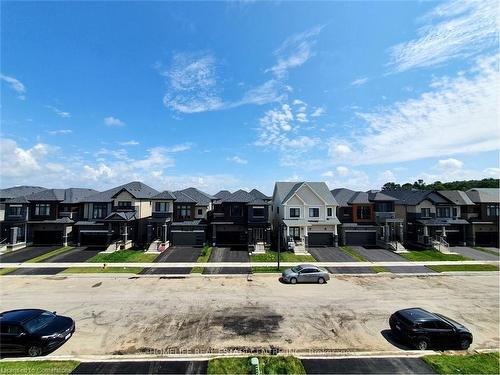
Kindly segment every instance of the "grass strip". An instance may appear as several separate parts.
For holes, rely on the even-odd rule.
[[[259,266],[253,266],[252,268],[251,266],[252,273],[280,273],[289,268],[290,267],[279,267],[279,270],[277,267],[273,266],[269,267]]]
[[[499,252],[495,252],[494,250],[491,250],[480,247],[473,247],[473,249],[477,249],[476,250],[484,252],[489,254],[494,255],[498,257],[499,256]]]
[[[50,361],[46,360],[44,361],[22,361],[0,362],[0,374],[52,374],[65,375],[69,374],[81,363],[77,361]]]
[[[475,264],[471,265],[431,265],[425,266],[437,272],[441,272],[462,271],[499,271],[499,267],[495,265],[487,264]]]
[[[142,250],[136,250],[129,249],[125,250],[119,250],[112,253],[108,253],[104,254],[100,253],[87,260],[87,262],[94,263],[123,263],[127,262],[134,263],[149,263],[154,261],[158,254],[147,254]]]
[[[202,250],[200,255],[197,260],[197,263],[207,263],[209,259],[212,252],[212,247],[206,246],[202,249]],[[191,273],[202,273],[204,269],[203,267],[194,267],[191,271]]]
[[[413,250],[415,251],[410,251],[406,253],[400,253],[399,255],[410,261],[461,261],[472,260],[470,259],[458,254],[444,254],[438,251],[434,250]]]
[[[5,275],[17,269],[15,268],[4,268],[0,269],[0,275]]]
[[[280,251],[280,261],[285,262],[312,262],[316,261],[314,257],[310,255],[298,255],[293,252],[289,251]],[[278,258],[278,252],[273,250],[269,250],[262,254],[252,254],[250,258],[252,262],[277,262]]]
[[[139,267],[105,267],[107,268],[99,267],[72,267],[64,270],[62,273],[67,273],[71,274],[78,273],[132,273],[137,274],[142,271],[143,268]]]
[[[71,250],[75,248],[74,246],[66,246],[54,250],[31,259],[26,262],[29,263],[37,263],[45,260],[52,257],[66,252]]]
[[[355,251],[355,250],[348,246],[344,246],[340,247],[340,250],[354,259],[361,262],[370,262],[365,257]],[[388,272],[388,271],[385,267],[381,266],[372,266],[371,268],[375,273]]]
[[[423,357],[423,360],[439,374],[499,374],[499,355],[498,351],[493,353],[481,353],[469,355],[432,355]]]
[[[298,358],[290,356],[259,356],[259,365],[261,374],[305,374],[305,370],[301,362]],[[208,364],[207,374],[252,374],[252,370],[250,362],[251,357],[241,357],[233,358],[229,357],[227,358],[219,358],[211,359]]]

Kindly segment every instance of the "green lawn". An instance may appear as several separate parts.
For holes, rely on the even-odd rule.
[[[415,250],[407,252],[398,254],[410,261],[459,261],[472,260],[463,256],[458,254],[444,254],[438,251],[434,250]]]
[[[370,262],[365,257],[355,251],[355,250],[348,246],[344,246],[340,247],[341,251],[350,256],[356,260],[362,262]],[[388,271],[385,267],[381,266],[372,266],[371,268],[375,273],[388,272]]]
[[[119,250],[115,252],[106,254],[97,254],[91,258],[87,260],[87,262],[98,263],[119,263],[124,262],[149,263],[154,261],[158,254],[147,254],[141,250],[135,250],[129,249],[127,250]]]
[[[305,374],[304,367],[299,359],[291,356],[260,356],[259,359],[260,374]],[[211,359],[208,364],[207,374],[252,374],[252,371],[250,363],[250,357],[239,357],[237,358],[219,358]]]
[[[280,254],[280,262],[314,262],[316,261],[314,257],[310,255],[298,255],[292,252],[288,251],[281,251]],[[262,254],[251,254],[251,262],[277,262],[278,256],[278,251],[269,250]]]
[[[494,353],[484,353],[469,355],[432,355],[423,357],[423,360],[433,368],[437,373],[444,374],[499,374],[499,352]]]
[[[279,269],[275,266],[268,267],[260,266],[254,266],[251,268],[253,273],[280,273],[285,270],[289,268],[290,267],[280,267]]]
[[[50,361],[22,361],[0,362],[0,374],[58,374],[62,375],[69,374],[79,365],[79,361]]]
[[[65,270],[61,273],[132,273],[136,274],[140,272],[144,268],[138,267],[107,267],[104,269],[101,267],[73,267]]]
[[[200,255],[197,260],[197,263],[207,263],[209,259],[212,252],[212,247],[206,246],[202,249],[202,250]],[[202,273],[204,268],[202,267],[194,267],[191,272],[194,273]]]
[[[491,250],[480,247],[472,247],[475,249],[492,255],[499,256],[499,253],[494,251],[495,250]]]
[[[17,269],[15,268],[3,268],[1,269],[0,270],[0,275],[5,275]]]
[[[472,265],[433,265],[425,266],[437,272],[463,271],[499,271],[499,267],[495,265],[487,264],[476,264]]]
[[[35,263],[43,261],[49,258],[66,252],[71,250],[75,248],[74,246],[66,246],[54,250],[31,259],[26,262],[29,263]]]

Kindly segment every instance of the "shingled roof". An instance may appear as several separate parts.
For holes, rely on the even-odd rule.
[[[200,206],[207,206],[213,201],[217,199],[217,198],[197,189],[193,187],[189,187],[180,191],[186,195],[192,199]],[[175,195],[179,191],[174,192]]]
[[[160,193],[158,191],[139,181],[134,181],[105,191],[100,193],[89,196],[82,199],[82,202],[108,202],[112,201],[114,197],[122,191],[126,191],[131,194],[134,198],[139,199],[148,199]]]
[[[33,202],[54,201],[65,204],[72,204],[81,202],[84,198],[94,194],[98,193],[96,190],[84,188],[70,188],[66,189],[46,189],[29,195],[24,197],[20,197],[5,201],[8,203],[20,203]]]
[[[18,186],[6,188],[4,189],[0,189],[0,200],[7,199],[16,198],[26,196],[46,189],[47,188],[36,186],[26,186],[22,185],[24,186]]]
[[[176,198],[176,197],[173,192],[169,191],[166,190],[150,198],[153,200],[175,200]]]
[[[464,191],[456,190],[441,190],[437,192],[442,195],[446,198],[454,203],[454,204],[459,205],[474,205],[474,203],[468,196]]]
[[[397,203],[405,205],[416,205],[423,201],[427,199],[428,200],[435,204],[443,204],[450,203],[450,201],[444,197],[432,191],[418,190],[383,190],[382,192],[387,195],[397,198]]]
[[[327,183],[321,182],[276,182],[275,187],[275,191],[281,203],[286,202],[302,185],[306,184],[328,204],[331,205],[338,205],[336,200],[326,184]]]
[[[472,189],[469,189],[466,193],[469,198],[470,198],[472,202],[477,203],[500,203],[500,189],[496,188],[476,188]]]

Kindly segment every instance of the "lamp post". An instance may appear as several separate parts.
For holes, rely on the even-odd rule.
[[[281,244],[281,239],[282,229],[282,225],[280,222],[278,225],[278,257],[277,261],[278,267],[278,272],[280,268],[280,262]]]

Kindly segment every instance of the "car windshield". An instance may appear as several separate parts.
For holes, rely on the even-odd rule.
[[[297,273],[302,270],[302,267],[300,266],[295,266],[297,267],[292,267],[291,270],[296,273]]]
[[[46,311],[28,321],[23,324],[24,328],[30,333],[33,333],[46,326],[55,319],[55,315],[53,313]]]

